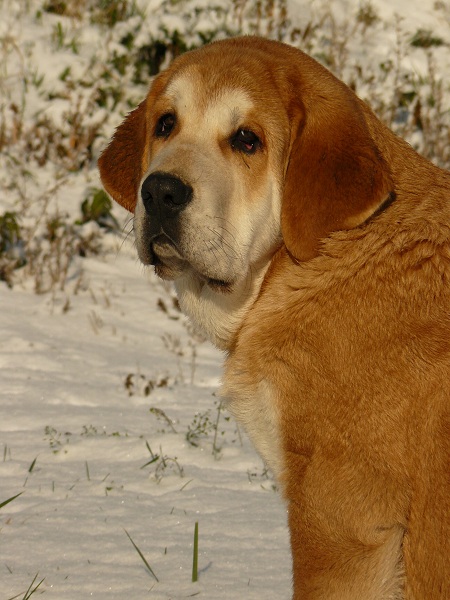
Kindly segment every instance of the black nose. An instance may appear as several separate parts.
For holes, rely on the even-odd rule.
[[[153,213],[156,211],[162,211],[165,215],[179,212],[191,201],[193,192],[192,188],[177,177],[166,173],[157,172],[148,176],[144,181],[141,188],[141,195],[145,208],[148,213]]]

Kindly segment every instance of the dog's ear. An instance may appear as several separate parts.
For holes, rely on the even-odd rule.
[[[143,165],[145,157],[146,139],[146,110],[147,100],[144,100],[136,109],[131,112],[117,129],[111,141],[100,157],[98,163],[102,183],[109,195],[117,202],[131,212],[135,209],[141,178],[143,174]]]
[[[283,239],[290,254],[299,261],[308,260],[320,252],[320,241],[335,231],[350,229],[362,224],[386,201],[393,189],[388,168],[369,132],[366,116],[369,112],[351,90],[330,75],[326,82],[325,93],[315,92],[314,97],[297,101],[297,107],[294,113],[290,155],[286,175],[281,219]]]

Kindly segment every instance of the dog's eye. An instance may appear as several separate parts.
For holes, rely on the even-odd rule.
[[[231,139],[231,144],[232,148],[245,153],[246,154],[254,154],[261,144],[260,140],[256,134],[253,131],[244,129],[239,129],[233,136]]]
[[[170,113],[166,113],[160,117],[156,125],[155,132],[155,136],[165,138],[169,136],[173,129],[175,125],[176,120],[174,114]]]

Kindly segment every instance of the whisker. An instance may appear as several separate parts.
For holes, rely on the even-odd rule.
[[[229,242],[225,240],[224,236],[215,229],[208,227],[208,230],[215,236],[214,240],[218,247],[221,247],[224,253],[227,258],[240,258],[239,253],[234,245],[230,244]],[[227,249],[232,251],[227,253]],[[234,237],[229,234],[233,239],[234,241]],[[225,230],[227,233],[230,233]]]
[[[230,228],[235,230],[237,233],[238,229],[238,228],[231,223],[226,217],[222,217],[218,215],[214,215],[213,218],[217,220],[221,220],[225,222],[226,226]],[[223,227],[222,225],[221,227]]]
[[[204,241],[207,250],[213,254],[217,262],[218,260],[219,262],[219,256],[218,258],[217,250],[220,250],[220,248],[214,247],[215,240],[205,240],[205,243]]]
[[[224,231],[231,239],[236,240],[236,238],[234,234],[229,231],[228,227],[232,228],[233,229],[237,232],[238,232],[238,228],[231,224],[225,217],[221,217],[217,216],[216,219],[220,219],[225,221],[226,225],[226,227],[222,225],[217,226]],[[241,243],[240,246],[244,248],[249,248],[251,245],[251,243],[245,244]]]
[[[132,216],[124,225],[121,231],[122,236],[121,243],[119,248],[119,252],[123,247],[130,237],[134,232],[134,221]],[[127,231],[126,232],[126,228],[131,224],[131,228]],[[134,240],[134,245],[136,245],[135,241]]]

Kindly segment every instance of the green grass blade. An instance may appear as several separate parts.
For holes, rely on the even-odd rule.
[[[150,572],[157,582],[159,582],[158,578],[151,567],[141,551],[135,543],[129,534],[126,530],[124,530],[127,536],[135,549],[139,555],[144,564],[148,570]]]
[[[192,578],[192,582],[197,582],[198,580],[198,522],[195,522],[194,534],[193,553],[193,557]]]
[[[157,461],[160,457],[157,455],[151,459],[151,460],[147,462],[139,468],[143,469],[148,466],[152,464]]]
[[[29,599],[38,589],[45,579],[44,577],[33,589],[33,586],[38,576],[37,572],[33,579],[24,595],[22,596],[22,600],[29,600]],[[17,595],[12,597],[7,600],[16,600],[22,595],[20,594]]]
[[[31,585],[30,586],[25,595],[23,598],[23,600],[27,600],[32,596],[30,595],[34,594],[43,582],[45,579],[44,577],[32,590],[31,587],[36,579],[38,574],[36,574]]]
[[[33,473],[32,472],[35,466],[37,460],[37,456],[32,462],[28,470],[29,473]]]
[[[4,507],[6,505],[11,502],[24,493],[25,492],[20,492],[12,497],[0,503],[0,508]]]

